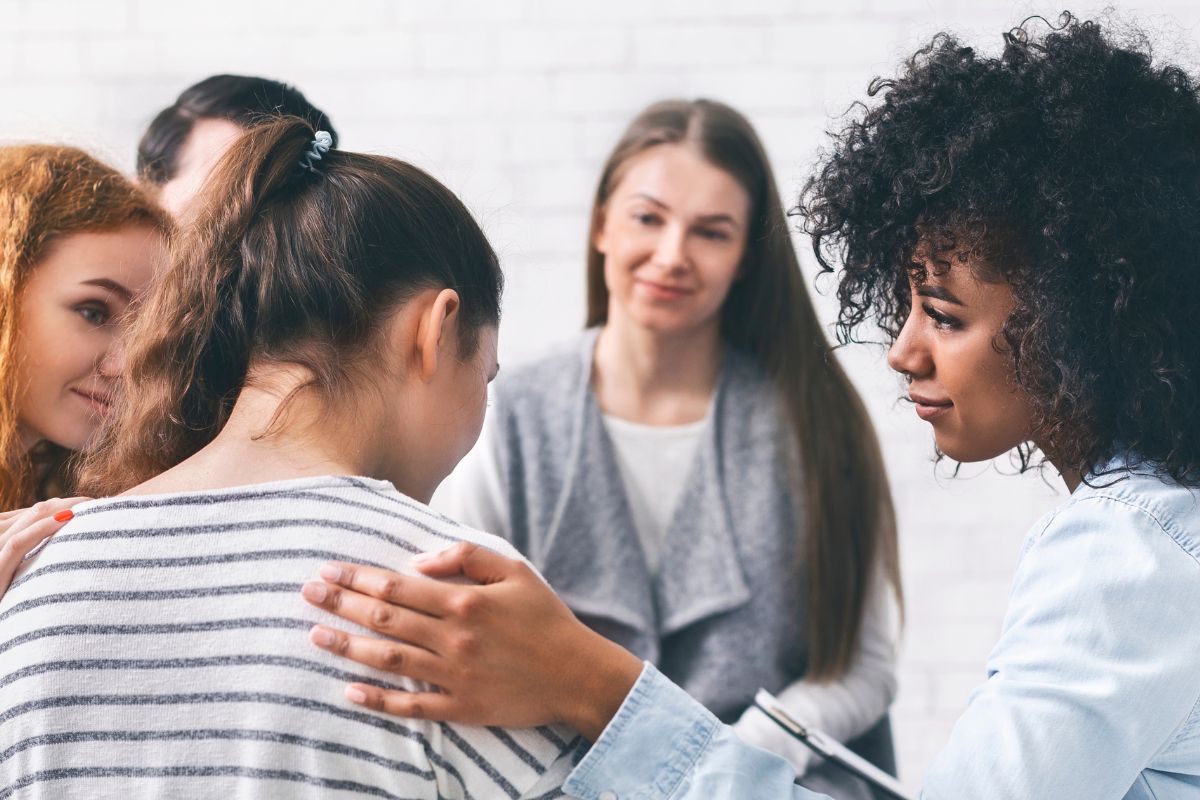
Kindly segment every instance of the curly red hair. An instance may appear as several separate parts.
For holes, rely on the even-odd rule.
[[[166,229],[166,215],[133,182],[81,150],[65,146],[28,144],[0,147],[0,510],[22,506],[40,498],[49,485],[60,491],[71,488],[65,465],[69,452],[54,445],[44,445],[35,453],[26,452],[18,437],[17,413],[18,388],[14,375],[21,352],[17,334],[20,302],[24,287],[50,242],[57,238],[81,232],[114,230],[130,224],[146,224]]]

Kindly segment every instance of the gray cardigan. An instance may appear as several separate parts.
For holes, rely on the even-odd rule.
[[[806,668],[806,585],[800,565],[803,541],[797,534],[797,512],[787,479],[789,437],[782,435],[777,396],[772,380],[748,358],[728,348],[714,399],[713,422],[700,446],[664,540],[662,565],[657,577],[648,572],[610,440],[590,386],[595,330],[565,349],[497,380],[494,403],[515,546],[527,555],[578,616],[591,627],[649,661],[728,723],[737,719],[761,686],[775,693],[802,676]]]

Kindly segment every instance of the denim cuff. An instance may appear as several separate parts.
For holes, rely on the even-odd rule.
[[[650,663],[646,662],[641,674],[620,708],[587,755],[572,772],[563,788],[583,800],[668,800],[691,774],[721,723],[706,709],[663,675]]]

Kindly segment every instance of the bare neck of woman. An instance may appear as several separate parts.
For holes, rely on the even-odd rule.
[[[694,330],[667,333],[649,330],[622,320],[611,320],[598,335],[591,379],[598,403],[604,412],[625,420],[648,425],[682,425],[702,420],[707,413],[720,372],[723,351],[718,324],[714,323]]]
[[[317,390],[303,387],[311,376],[302,368],[284,365],[256,369],[244,386],[226,424],[209,444],[181,463],[130,490],[127,494],[152,494],[215,489],[275,481],[329,475],[377,475],[380,456],[379,415],[371,411],[372,403],[365,402],[366,392],[349,392],[338,398],[326,398]]]

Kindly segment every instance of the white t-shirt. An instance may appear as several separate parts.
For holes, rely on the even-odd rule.
[[[616,459],[632,514],[635,530],[641,543],[649,571],[656,575],[661,561],[663,543],[700,445],[709,428],[710,415],[694,423],[670,426],[656,426],[637,423],[604,414],[603,421],[614,447]]]
[[[656,573],[661,560],[662,544],[699,448],[711,424],[711,413],[702,420],[679,426],[655,426],[636,423],[604,414],[603,421],[612,442],[635,527],[651,572]],[[486,418],[478,443],[439,488],[431,502],[431,506],[452,518],[510,540],[513,536],[501,466],[501,449],[493,417]]]

